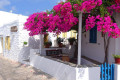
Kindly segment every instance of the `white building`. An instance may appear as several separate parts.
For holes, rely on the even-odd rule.
[[[82,55],[94,60],[99,62],[103,63],[105,54],[104,51],[104,43],[103,38],[100,32],[97,32],[96,36],[97,36],[96,42],[90,43],[90,31],[85,32],[87,33],[83,33],[82,38]],[[114,59],[112,55],[115,54],[120,55],[120,38],[114,39],[115,38],[111,38],[110,41],[109,49],[108,54],[109,52],[108,56],[109,54],[108,58],[108,62],[110,63],[113,63],[114,61]],[[120,27],[120,14],[118,13],[114,13],[114,16],[115,20],[119,27]]]
[[[19,61],[20,62],[25,59],[28,59],[28,56],[30,52],[30,47],[32,48],[36,48],[36,46],[38,50],[38,46],[36,44],[40,45],[36,42],[40,42],[36,40],[35,41],[34,37],[29,37],[28,31],[27,31],[23,29],[25,21],[26,21],[27,17],[28,16],[24,16],[19,14],[15,14],[7,12],[0,11],[0,41],[1,39],[0,44],[0,53],[6,57],[16,61]],[[24,46],[24,42],[28,42],[30,44],[27,44],[31,47],[26,46],[28,47]],[[33,44],[31,44],[31,41],[35,43]]]
[[[42,70],[43,71],[54,76],[59,80],[81,80],[98,80],[100,76],[100,67],[93,66],[92,68],[90,67],[80,67],[77,65],[70,64],[59,60],[55,61],[56,60],[48,58],[35,54],[39,52],[39,42],[40,44],[39,36],[29,37],[29,32],[23,29],[25,21],[26,21],[27,17],[27,16],[20,15],[6,12],[0,11],[0,49],[0,53],[6,57],[13,60],[18,61],[23,63],[25,61],[23,60],[29,59],[29,54],[30,56],[30,65],[32,65],[32,66]],[[85,56],[89,58],[102,63],[104,59],[104,51],[103,40],[101,36],[101,33],[97,32],[97,38],[95,42],[94,43],[90,43],[90,35],[89,30],[87,33],[83,33],[82,36],[82,46],[77,49],[81,49],[82,47],[82,53],[81,51],[82,56]],[[114,61],[112,54],[120,54],[120,40],[119,38],[117,39],[111,39],[110,43],[109,52],[109,63],[113,63]],[[116,13],[114,17],[118,25],[120,26],[120,14],[118,14]],[[93,63],[84,59],[81,59],[83,65],[84,64],[93,64]],[[76,36],[71,34],[70,33],[69,31],[66,36],[66,34],[64,34],[64,37],[68,38],[72,35],[72,36]],[[46,53],[45,52],[45,50],[49,50],[51,49],[43,48],[42,50],[42,54]],[[26,46],[25,47],[24,42],[28,42],[28,45]],[[52,34],[51,36],[52,41],[56,40],[52,38]],[[70,53],[69,51],[63,50],[64,51],[68,53]],[[95,76],[90,74],[93,74],[94,72]],[[89,75],[90,77],[92,79],[89,79]],[[30,53],[30,49],[32,49],[31,51]],[[74,49],[76,48],[71,48]],[[60,36],[62,36],[61,34]],[[73,51],[72,53],[74,53]]]
[[[19,14],[15,14],[7,12],[0,11],[0,41],[0,54],[1,52],[4,56],[17,61],[23,60],[20,58],[28,59],[28,55],[30,52],[30,48],[37,49],[39,49],[39,36],[29,37],[29,32],[23,29],[25,21],[26,21],[27,17]],[[102,63],[104,59],[104,48],[103,39],[100,32],[97,32],[96,36],[97,36],[96,42],[94,43],[90,43],[90,34],[89,30],[88,32],[82,34],[82,56],[85,56],[89,58],[97,61]],[[118,37],[118,39],[114,39],[112,38],[110,42],[109,53],[109,63],[113,63],[114,62],[114,58],[113,58],[112,54],[120,54],[120,41]],[[75,34],[73,34],[70,32],[66,33],[59,36],[61,37],[68,38],[72,36],[75,37]],[[120,14],[116,13],[115,15],[114,13],[114,17],[118,25],[119,27],[120,25],[120,21],[119,23],[120,17],[119,19]],[[50,34],[50,38],[51,38],[52,42],[54,42],[54,38],[51,37],[53,36],[54,35]],[[28,46],[30,47],[25,47],[24,44],[24,42],[28,42]],[[72,53],[68,52],[71,54],[73,53],[74,54],[72,49]],[[44,53],[42,54],[45,54],[45,50]],[[55,45],[54,43],[53,46]]]
[[[22,16],[24,15],[17,14],[1,11],[0,12],[0,23],[1,21],[0,26],[0,53],[6,57],[13,60],[21,62],[24,60],[30,59],[29,58],[30,51],[31,47],[33,49],[39,49],[40,39],[39,40],[39,36],[40,35],[31,37],[30,38],[29,33],[27,30],[23,29],[24,25],[25,21],[26,23],[27,16]],[[49,40],[53,41],[52,42],[52,46],[55,46],[53,47],[57,46],[55,41],[57,40],[54,40],[58,37],[56,35],[55,38],[51,32],[49,35]],[[47,49],[43,48],[42,47],[43,51],[42,49],[42,54],[45,55],[45,50]],[[66,38],[66,33],[61,35],[60,36],[64,38],[65,36]],[[28,42],[27,46],[24,46],[24,42]],[[67,34],[67,38],[71,35],[73,36],[75,35],[69,34],[69,36]],[[69,52],[71,52],[70,50]]]

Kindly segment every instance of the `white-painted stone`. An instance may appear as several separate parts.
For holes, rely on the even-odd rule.
[[[115,64],[114,76],[114,80],[120,80],[120,65],[119,64]]]
[[[73,67],[69,65],[63,63],[50,59],[40,56],[36,55],[36,52],[34,52],[38,50],[32,50],[34,49],[30,50],[30,65],[47,73],[57,78],[57,80],[100,80],[100,67],[83,67],[79,68],[77,67]]]
[[[28,41],[29,38],[28,31],[27,31],[23,29],[25,21],[26,21],[27,17],[28,16],[25,16],[17,14],[7,12],[1,11],[0,12],[0,22],[1,20],[0,27],[0,37],[3,37],[3,53],[1,54],[5,55],[3,56],[13,60],[18,61],[20,61],[20,63],[23,59],[24,58],[28,59],[27,55],[29,55],[30,51],[30,49],[29,48],[25,48],[23,45],[24,40],[25,41]],[[6,49],[5,46],[5,37],[8,37],[6,36],[10,36],[10,50]],[[17,32],[11,32],[11,30],[10,30],[12,26],[17,26],[18,30]],[[0,46],[2,46],[1,44]],[[29,51],[26,51],[27,50]]]

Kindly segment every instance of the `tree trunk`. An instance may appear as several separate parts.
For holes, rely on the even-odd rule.
[[[107,64],[108,62],[108,56],[109,52],[108,54],[109,48],[110,37],[106,37],[105,33],[103,37],[104,37],[104,52],[105,52],[104,63],[106,62]]]
[[[106,62],[107,64],[108,62],[108,49],[105,50],[105,51],[104,63]]]

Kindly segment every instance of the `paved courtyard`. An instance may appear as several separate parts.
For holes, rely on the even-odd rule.
[[[34,68],[33,67],[18,63],[19,62],[12,61],[1,56],[0,57],[0,80],[56,80],[56,79],[49,75],[41,71]]]

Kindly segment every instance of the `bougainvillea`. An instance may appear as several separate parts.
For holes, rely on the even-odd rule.
[[[79,6],[79,4],[74,4],[74,9],[75,7],[76,11],[80,11],[90,13],[90,11],[96,7],[101,5],[102,4],[102,0],[83,0],[83,4],[82,2]]]
[[[31,36],[41,34],[46,33],[46,31],[48,28],[47,24],[46,24],[49,19],[49,17],[48,17],[46,12],[42,12],[40,13],[35,13],[29,16],[29,18],[28,18],[26,23],[25,24],[24,29],[26,29],[31,32],[28,34]]]
[[[28,18],[24,28],[28,30],[29,32],[30,30],[30,36],[41,34],[45,34],[47,31],[56,33],[57,34],[61,33],[62,32],[66,32],[68,31],[78,23],[78,18],[74,16],[73,12],[75,8],[76,11],[81,11],[85,13],[85,12],[90,13],[93,9],[97,8],[98,9],[97,7],[102,6],[104,6],[100,4],[102,4],[102,0],[83,0],[80,4],[76,3],[72,5],[70,1],[69,3],[69,0],[66,2],[61,2],[55,6],[54,5],[53,10],[54,12],[48,15],[46,12],[35,13],[29,16],[29,18]],[[97,30],[101,32],[106,33],[108,32],[108,36],[112,36],[112,37],[116,38],[118,37],[120,32],[119,33],[119,29],[117,25],[118,24],[113,23],[113,22],[110,16],[105,12],[104,14],[103,12],[104,16],[101,17],[99,13],[99,15],[91,16],[89,15],[87,19],[86,20],[86,31],[90,30],[92,28],[96,25],[97,25]],[[107,7],[109,13],[112,15],[114,9],[116,12],[120,12],[120,4],[116,3],[118,4],[112,4],[112,5]]]
[[[103,33],[102,35],[103,35],[105,55],[105,60],[103,61],[107,62],[108,57],[108,51],[109,41],[112,36],[112,38],[116,38],[120,37],[120,30],[118,26],[115,22],[112,16],[112,15],[114,11],[120,13],[120,0],[86,0],[66,0],[66,2],[61,2],[55,6],[53,7],[53,11],[52,9],[48,15],[46,12],[33,13],[35,14],[30,15],[25,24],[24,29],[26,29],[31,32],[28,34],[31,36],[41,34],[45,34],[47,32],[53,32],[57,34],[62,33],[60,32],[65,32],[69,31],[69,30],[74,28],[74,26],[79,26],[77,25],[78,23],[78,12],[82,12],[84,16],[84,18],[83,23],[84,23],[86,27],[85,26],[86,31],[87,31],[96,26],[97,26],[97,30]],[[75,29],[79,29],[77,28],[79,27],[75,28]],[[79,30],[75,30],[77,31]]]
[[[108,33],[108,36],[111,37],[116,38],[120,37],[120,30],[116,23],[113,23],[113,22],[110,16],[106,16],[102,17],[99,15],[95,17],[96,16],[90,16],[89,14],[88,19],[86,19],[86,31],[90,30],[91,28],[95,27],[96,24],[97,26],[97,30],[105,34],[106,33]],[[97,21],[96,22],[96,20],[97,20]]]
[[[68,2],[64,4],[61,3],[55,6],[54,7],[53,9],[55,12],[54,16],[53,14],[49,14],[49,15],[45,12],[35,13],[29,16],[29,19],[28,17],[26,24],[25,22],[25,26],[24,28],[28,30],[29,31],[30,31],[29,35],[31,36],[41,34],[45,34],[47,31],[56,33],[57,34],[61,33],[62,32],[66,32],[72,28],[70,27],[72,27],[78,23],[78,18],[74,17],[73,13],[71,13],[72,11],[72,6],[70,2]]]
[[[72,10],[72,6],[70,2],[67,2],[63,4],[63,2],[62,2],[57,5],[53,7],[53,9],[56,13],[57,14],[61,16],[64,16],[68,14],[66,13],[70,13]]]
[[[116,12],[120,13],[120,4],[114,4],[109,7],[107,7],[109,13],[112,15],[115,10]]]
[[[120,0],[115,0],[116,5],[117,4],[120,4]]]
[[[72,11],[72,6],[70,2],[65,3],[63,4],[62,2],[58,4],[59,5],[54,6],[53,10],[55,11],[55,15],[51,14],[49,15],[50,19],[48,20],[49,22],[49,27],[48,31],[51,32],[57,33],[58,34],[62,32],[66,32],[72,28],[70,27],[72,27],[77,24],[78,20],[78,18],[74,17],[75,16],[71,13]]]
[[[48,21],[49,27],[48,31],[50,32],[54,32],[54,33],[58,34],[62,32],[66,32],[70,30],[71,28],[72,27],[78,23],[78,18],[74,17],[73,13],[71,13],[72,11],[72,6],[70,2],[64,3],[63,5],[63,2],[59,3],[58,5],[54,6],[53,11],[54,9],[55,14],[54,12],[55,15],[51,14],[49,16],[49,21],[48,19],[49,23]]]
[[[86,30],[87,31],[94,27],[95,25],[96,17],[92,16],[89,15],[87,20],[86,18],[86,28],[85,26]]]

